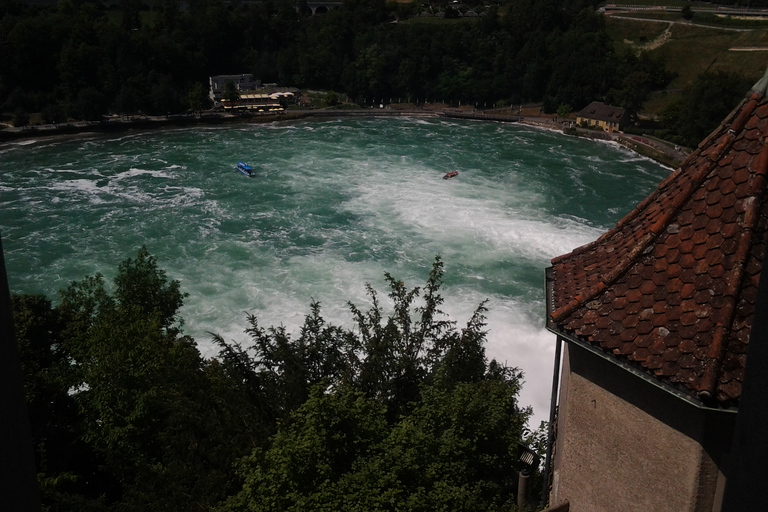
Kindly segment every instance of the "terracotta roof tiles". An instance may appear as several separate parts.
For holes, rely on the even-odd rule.
[[[623,108],[607,105],[601,102],[594,101],[580,111],[577,115],[581,117],[609,122],[620,122],[624,117],[626,112]]]
[[[599,239],[553,260],[548,295],[551,329],[599,350],[705,402],[725,407],[738,405],[746,360],[746,354],[768,228],[768,204],[765,193],[768,168],[768,101],[763,90],[752,91],[711,135],[647,198]]]

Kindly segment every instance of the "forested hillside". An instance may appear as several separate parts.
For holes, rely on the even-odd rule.
[[[55,303],[41,295],[13,297],[14,316],[22,360],[44,511],[177,511],[436,510],[475,511],[512,510],[516,489],[516,464],[521,440],[541,451],[543,434],[525,429],[531,410],[517,403],[523,375],[517,370],[486,359],[483,303],[461,330],[440,311],[443,263],[437,258],[424,288],[412,288],[386,274],[393,311],[387,315],[375,290],[368,286],[371,306],[364,310],[350,304],[352,329],[325,323],[318,303],[312,303],[301,332],[293,336],[280,327],[264,328],[253,315],[243,322],[252,344],[246,348],[213,336],[221,351],[216,359],[202,359],[194,340],[184,335],[179,310],[185,297],[177,281],[170,281],[145,249],[121,264],[111,287],[100,275],[88,277],[61,291]],[[541,483],[535,480],[531,492],[535,498]]]
[[[194,0],[183,10],[175,0],[156,0],[154,12],[145,11],[137,0],[121,2],[119,10],[108,10],[97,0],[62,0],[50,7],[33,8],[8,0],[0,3],[0,104],[6,113],[42,112],[44,120],[99,119],[103,113],[174,113],[198,108],[206,93],[208,75],[250,73],[265,82],[345,93],[360,104],[398,99],[412,102],[425,100],[479,104],[542,101],[549,112],[564,104],[576,111],[598,97],[636,110],[650,90],[664,87],[670,78],[662,61],[628,51],[618,54],[607,37],[602,16],[595,13],[595,0],[514,0],[485,5],[471,1],[466,4],[482,13],[482,17],[424,21],[406,18],[421,9],[420,4],[385,4],[383,0],[346,0],[341,8],[313,17],[292,0],[266,0],[260,3],[224,2],[220,0]]]

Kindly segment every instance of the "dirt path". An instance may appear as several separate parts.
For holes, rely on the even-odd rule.
[[[627,39],[622,40],[624,43],[636,49],[638,52],[654,50],[662,46],[672,38],[671,29],[674,22],[669,22],[667,27],[664,32],[652,41],[642,44],[637,44]]]
[[[626,19],[636,21],[659,23],[666,23],[670,25],[677,24],[681,24],[717,30],[736,32],[749,32],[762,29],[747,28],[729,27],[692,22],[684,20],[675,20],[673,21],[629,16],[625,16],[620,13],[606,13],[606,16],[612,16],[621,19]]]

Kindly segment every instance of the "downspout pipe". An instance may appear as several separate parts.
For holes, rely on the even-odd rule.
[[[557,412],[557,397],[559,389],[561,354],[563,341],[561,337],[557,336],[556,340],[552,388],[550,407],[545,464],[543,474],[543,482],[541,499],[539,508],[544,508],[548,501],[550,472],[554,442],[554,435],[555,423]]]

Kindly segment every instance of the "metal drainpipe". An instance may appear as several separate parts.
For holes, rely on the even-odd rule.
[[[520,471],[518,479],[518,493],[516,502],[519,509],[522,509],[525,505],[527,498],[528,481],[529,479],[530,471],[526,469]]]
[[[543,483],[541,499],[539,508],[544,508],[548,500],[550,471],[554,440],[554,424],[556,416],[557,406],[557,397],[559,385],[560,371],[561,350],[563,341],[558,334],[556,341],[556,347],[550,408],[550,414],[548,428],[547,446],[543,476]]]

